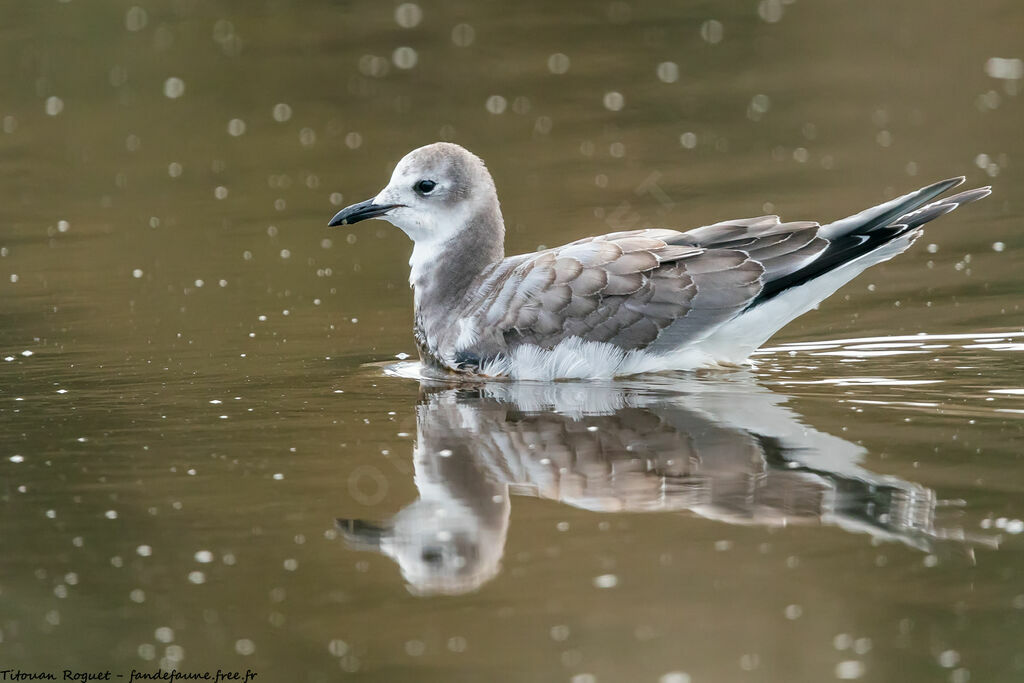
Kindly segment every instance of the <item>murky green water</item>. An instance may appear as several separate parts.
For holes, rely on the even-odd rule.
[[[46,2],[4,4],[0,49],[0,669],[49,672],[251,669],[268,681],[600,681],[1013,681],[1024,677],[1024,416],[1021,138],[1020,2],[579,3],[428,3],[415,7],[366,2]],[[395,356],[414,352],[405,237],[381,223],[330,232],[323,226],[338,206],[374,195],[406,150],[443,137],[485,157],[501,191],[510,254],[621,227],[695,225],[775,211],[790,219],[840,217],[897,193],[961,172],[995,194],[933,224],[912,251],[870,271],[780,334],[749,371],[551,385],[421,386]]]

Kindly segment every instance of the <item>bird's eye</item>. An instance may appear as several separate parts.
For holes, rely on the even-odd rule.
[[[423,561],[428,564],[435,565],[441,564],[444,559],[444,554],[442,548],[432,547],[427,547],[422,549],[421,556]]]
[[[436,183],[431,180],[424,179],[417,182],[414,186],[414,190],[421,195],[427,195],[435,189]]]

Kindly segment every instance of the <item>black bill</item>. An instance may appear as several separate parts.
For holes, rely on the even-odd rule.
[[[373,203],[373,200],[367,200],[342,209],[336,214],[327,225],[330,227],[351,224],[368,219],[379,217],[384,215],[389,211],[401,205],[397,204],[379,205]]]

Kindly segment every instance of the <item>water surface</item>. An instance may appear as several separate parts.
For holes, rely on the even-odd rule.
[[[0,39],[0,670],[258,670],[258,681],[409,680],[440,681],[1012,681],[1024,676],[1024,504],[1021,285],[1021,4],[1013,2],[611,3],[425,3],[76,1],[8,4]],[[382,222],[329,231],[323,226],[338,207],[375,195],[406,150],[442,138],[462,143],[486,159],[498,185],[512,254],[629,226],[685,227],[772,212],[789,219],[832,219],[941,178],[965,174],[971,186],[994,184],[993,196],[936,222],[910,251],[869,271],[775,337],[748,370],[595,383],[447,385],[418,381],[398,360],[413,352],[406,238]]]

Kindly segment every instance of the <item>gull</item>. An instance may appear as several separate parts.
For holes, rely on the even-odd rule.
[[[440,142],[415,149],[399,161],[387,186],[371,199],[340,210],[328,225],[347,225],[368,219],[386,219],[413,240],[409,280],[414,292],[414,332],[421,360],[428,372],[522,379],[606,378],[650,372],[737,366],[788,322],[812,309],[863,270],[903,252],[923,233],[920,226],[967,203],[989,195],[989,186],[934,200],[965,180],[961,177],[941,181],[832,223],[783,222],[775,215],[725,221],[685,231],[655,228],[614,232],[527,254],[504,257],[504,225],[495,185],[482,159],[457,144]]]

